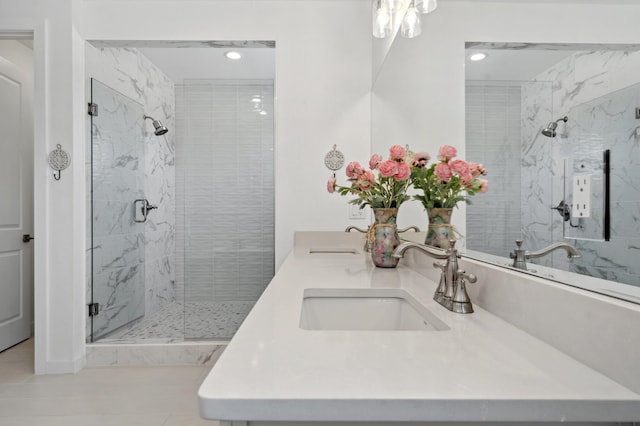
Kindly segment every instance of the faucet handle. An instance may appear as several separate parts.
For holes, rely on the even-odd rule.
[[[459,279],[460,278],[465,278],[471,283],[476,283],[477,281],[477,277],[473,274],[469,273],[468,275],[465,270],[459,270],[457,271]]]
[[[522,248],[523,240],[521,239],[516,239],[515,242],[517,246],[517,248],[513,251],[509,253],[509,255],[511,259],[515,259],[518,258],[518,255],[522,256],[522,252],[523,252]]]

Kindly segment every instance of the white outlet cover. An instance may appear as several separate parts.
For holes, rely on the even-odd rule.
[[[575,218],[586,218],[590,217],[591,209],[591,175],[578,175],[573,177],[573,205],[572,216]]]

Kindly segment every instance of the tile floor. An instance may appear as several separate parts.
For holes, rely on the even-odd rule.
[[[254,305],[254,301],[230,302],[174,302],[157,312],[147,316],[139,322],[123,328],[97,340],[102,343],[107,343],[113,341],[122,341],[143,343],[150,340],[177,341],[188,339],[223,340],[231,339],[242,323]]]
[[[209,371],[211,366],[117,367],[87,367],[76,374],[54,375],[33,375],[33,338],[0,353],[0,426],[117,426],[195,426],[199,425],[218,426],[218,422],[201,420],[198,414],[197,389]]]

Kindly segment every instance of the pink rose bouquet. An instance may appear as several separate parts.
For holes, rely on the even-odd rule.
[[[327,183],[327,189],[329,193],[337,192],[344,196],[350,194],[358,197],[348,202],[363,207],[369,205],[373,208],[398,208],[402,203],[410,198],[406,193],[411,183],[411,166],[407,162],[407,151],[401,145],[395,145],[390,148],[389,158],[385,159],[376,153],[370,158],[369,165],[370,169],[366,169],[357,162],[348,163],[346,170],[349,186],[339,186],[333,177]]]
[[[479,177],[487,174],[486,169],[480,164],[469,162],[459,159],[454,159],[458,153],[454,147],[447,145],[440,148],[438,155],[439,161],[427,167],[427,163],[430,158],[427,153],[416,153],[412,164],[411,179],[412,186],[421,193],[412,197],[422,202],[425,209],[440,208],[452,208],[462,201],[470,203],[469,196],[473,196],[477,193],[484,193],[489,189],[487,180]]]

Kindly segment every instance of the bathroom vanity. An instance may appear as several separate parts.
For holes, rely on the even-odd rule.
[[[381,425],[439,422],[596,422],[607,423],[640,421],[640,368],[637,364],[640,337],[626,326],[640,323],[640,306],[462,258],[461,267],[478,276],[478,282],[467,286],[476,312],[467,315],[450,312],[432,300],[438,277],[431,258],[417,252],[405,257],[395,269],[375,268],[364,251],[362,234],[298,232],[295,247],[198,391],[200,411],[203,418],[221,420],[221,425],[331,424],[375,423]]]

